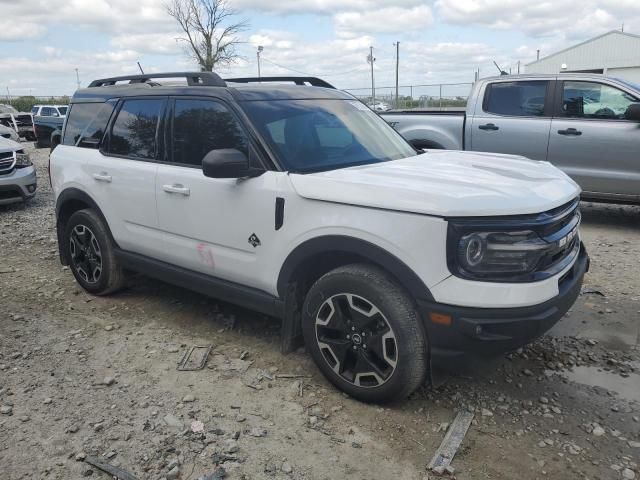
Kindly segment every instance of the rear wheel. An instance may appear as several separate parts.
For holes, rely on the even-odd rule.
[[[104,224],[98,215],[91,208],[75,212],[70,218],[65,227],[64,245],[73,275],[81,286],[90,293],[97,295],[106,295],[116,291],[124,286],[125,278],[122,268],[114,254],[114,246]]]
[[[425,380],[428,369],[427,342],[414,303],[407,293],[385,272],[375,267],[362,264],[355,264],[338,268],[321,277],[309,291],[303,309],[303,332],[308,349],[323,374],[336,386],[355,398],[369,402],[386,402],[405,398]]]

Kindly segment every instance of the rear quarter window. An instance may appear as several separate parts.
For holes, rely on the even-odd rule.
[[[486,90],[483,106],[485,112],[499,115],[512,116],[523,116],[527,117],[538,116],[544,116],[545,100],[549,81],[517,81],[515,82],[498,82],[490,84]]]
[[[68,114],[62,145],[76,146],[86,148],[98,148],[103,137],[110,117],[114,108],[113,102],[105,103],[80,103],[72,105]]]

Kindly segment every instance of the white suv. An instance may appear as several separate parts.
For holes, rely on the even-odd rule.
[[[286,352],[304,342],[323,374],[338,387],[359,400],[383,402],[405,397],[441,368],[478,355],[491,355],[519,347],[543,333],[564,315],[578,295],[589,260],[579,238],[579,186],[549,163],[504,155],[443,151],[418,152],[367,106],[316,78],[288,78],[298,85],[270,84],[264,77],[254,86],[251,79],[224,80],[212,73],[178,73],[97,80],[74,95],[60,145],[51,154],[50,174],[56,198],[57,230],[62,262],[70,266],[78,282],[88,291],[101,296],[122,288],[126,270],[139,272],[283,319],[282,346]],[[151,78],[187,77],[187,86],[162,85]]]

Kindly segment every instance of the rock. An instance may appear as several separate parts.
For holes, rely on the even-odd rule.
[[[188,394],[184,396],[182,400],[183,403],[191,403],[195,401],[196,400],[195,396],[191,394]]]
[[[103,328],[107,331],[111,331],[113,330],[113,326],[112,325],[108,325]]]
[[[104,428],[104,423],[102,422],[98,422],[100,423],[95,423],[93,426],[94,431],[99,432],[103,430]]]
[[[19,420],[24,423],[29,421],[30,419],[30,417],[25,415],[20,417],[19,416]]]
[[[107,377],[104,378],[102,383],[106,386],[110,386],[114,384],[115,383],[115,379],[112,377],[107,376]]]
[[[163,419],[167,426],[181,430],[185,427],[182,421],[175,416],[171,414],[166,414]]]
[[[13,407],[9,405],[4,405],[0,406],[0,414],[7,415],[11,415],[13,410]]]
[[[243,422],[247,419],[246,418],[245,416],[241,414],[237,414],[235,418],[236,421],[239,422]]]
[[[178,466],[174,466],[171,470],[169,470],[165,476],[167,480],[174,480],[178,478],[180,474],[180,469]]]
[[[49,397],[48,397],[44,399],[43,403],[46,405],[47,405],[52,403],[52,399]]]
[[[291,465],[287,462],[283,462],[281,469],[283,473],[289,474],[293,472],[293,469]]]
[[[493,412],[487,409],[483,408],[481,411],[481,415],[485,417],[491,417],[493,416]]]
[[[523,372],[524,375],[529,376],[533,376],[533,372],[532,371],[528,369],[524,369]]]
[[[179,350],[178,346],[172,345],[168,347],[167,350],[170,353],[177,353]]]
[[[78,461],[84,461],[86,457],[86,454],[84,452],[80,452],[75,456],[75,460]]]
[[[640,442],[634,441],[629,441],[628,444],[631,448],[640,448]]]
[[[592,431],[592,434],[597,437],[603,436],[605,434],[605,430],[599,425],[595,425]]]
[[[540,402],[540,403],[544,404],[548,404],[549,402],[548,398],[543,396],[541,396],[539,400]]]
[[[312,425],[312,426],[317,424],[318,420],[317,416],[310,416],[309,419],[309,424]]]
[[[257,428],[253,428],[245,431],[245,434],[254,437],[264,437],[267,435],[267,431],[263,429]]]
[[[622,478],[626,480],[634,480],[636,477],[635,472],[628,468],[625,468],[622,472]]]

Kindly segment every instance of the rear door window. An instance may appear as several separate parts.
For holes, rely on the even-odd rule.
[[[497,82],[489,85],[486,90],[483,108],[485,112],[500,115],[510,116],[535,117],[540,117],[545,115],[545,100],[549,83],[548,81],[519,81],[515,82]]]
[[[113,111],[114,105],[111,101],[106,103],[83,103],[73,104],[67,119],[62,144],[87,148],[98,148],[103,138],[108,121]]]
[[[563,84],[563,90],[562,111],[565,116],[577,118],[590,118],[616,120],[625,120],[627,109],[632,105],[636,103],[640,103],[640,100],[629,94],[617,88],[607,85],[593,82],[573,81],[565,81]]]
[[[165,99],[151,98],[153,99],[132,99],[124,101],[112,126],[108,149],[108,153],[142,159],[155,159],[157,155],[158,135],[158,124],[166,102]]]
[[[212,150],[234,148],[247,154],[247,139],[239,123],[226,106],[217,101],[200,99],[175,99],[172,135],[172,162],[193,166],[201,166],[203,157]]]

